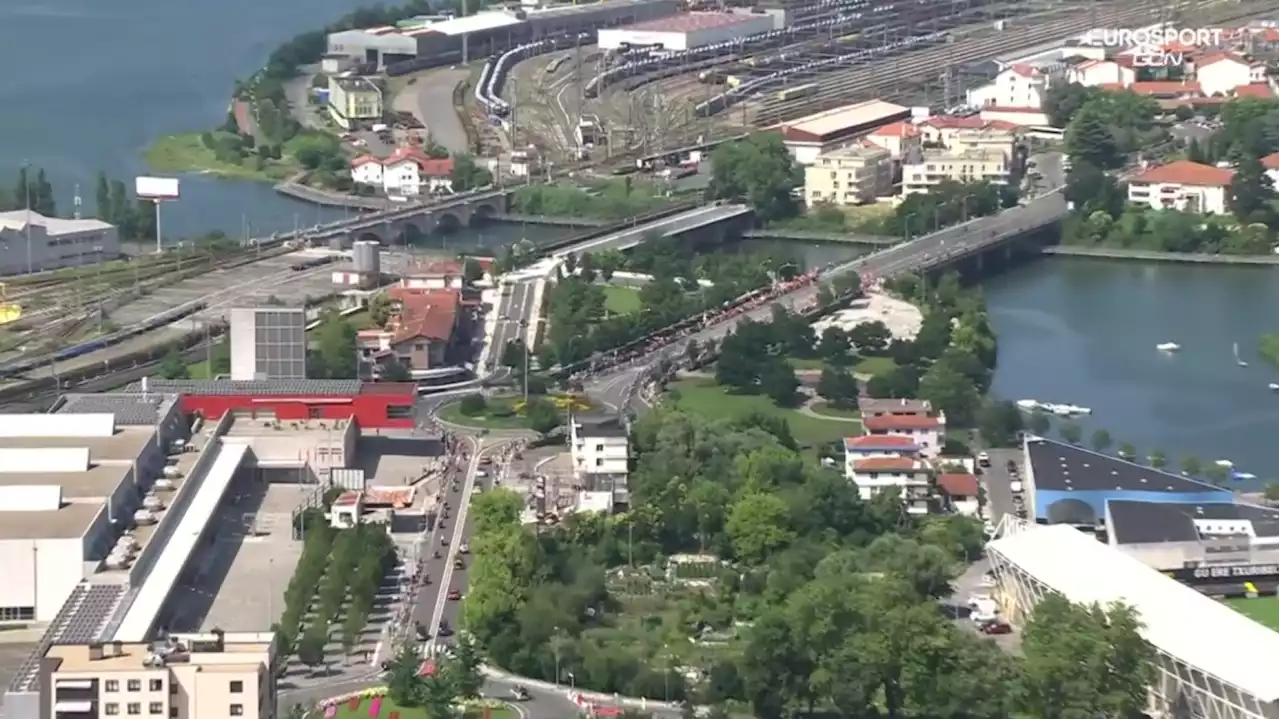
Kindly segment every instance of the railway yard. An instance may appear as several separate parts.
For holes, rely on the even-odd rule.
[[[861,17],[856,3],[835,3],[805,22],[824,26],[786,36],[789,43],[751,51],[716,51],[653,62],[612,82],[599,83],[599,77],[620,61],[586,40],[579,46],[527,58],[511,67],[499,93],[512,109],[496,150],[529,149],[559,168],[589,159],[590,165],[615,164],[624,158],[642,157],[778,125],[814,113],[865,100],[880,99],[944,109],[961,103],[966,89],[988,79],[967,71],[975,63],[1056,43],[1094,27],[1130,27],[1162,21],[1221,22],[1247,19],[1272,9],[1257,3],[1142,0],[1128,3],[1083,0],[988,3],[955,0],[931,5],[927,15],[885,23]],[[585,157],[575,133],[581,127],[594,136],[589,158]],[[467,114],[483,117],[469,96]]]

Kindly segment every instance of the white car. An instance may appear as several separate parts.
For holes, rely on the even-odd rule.
[[[978,453],[976,458],[979,466],[984,467],[989,467],[991,463],[989,454],[986,451]]]

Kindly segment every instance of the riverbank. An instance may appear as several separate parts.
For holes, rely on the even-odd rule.
[[[275,159],[267,159],[257,154],[246,155],[240,162],[223,161],[219,159],[216,151],[205,143],[204,135],[208,134],[215,143],[219,141],[230,142],[229,138],[235,138],[233,134],[221,132],[211,133],[190,132],[165,135],[156,140],[143,152],[143,159],[149,171],[166,174],[195,173],[217,176],[222,178],[272,183],[283,181],[295,175],[303,169],[289,154]]]
[[[1275,265],[1280,263],[1280,257],[1274,254],[1266,255],[1243,255],[1166,252],[1123,248],[1091,247],[1072,245],[1053,245],[1042,248],[1042,253],[1050,255],[1120,260],[1200,264],[1250,265]]]
[[[1280,337],[1275,333],[1263,334],[1259,344],[1259,355],[1272,366],[1276,366],[1280,360]]]

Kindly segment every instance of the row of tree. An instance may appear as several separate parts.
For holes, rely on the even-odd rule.
[[[278,625],[278,643],[282,654],[289,654],[299,647],[298,639],[304,629],[303,621],[314,599],[328,565],[329,558],[337,532],[325,520],[323,513],[317,510],[309,510],[298,517],[298,529],[304,538],[303,549],[283,598],[284,606]],[[323,662],[323,642],[320,647],[320,659],[315,664]]]
[[[644,214],[669,204],[670,200],[649,183],[637,183],[629,175],[619,180],[600,183],[588,188],[554,184],[530,184],[516,190],[511,199],[513,211],[521,214],[563,217],[585,217],[611,219],[623,219]]]
[[[1152,660],[1131,613],[1123,608],[1082,608],[1050,597],[1025,626],[1022,663],[944,618],[936,603],[951,594],[950,582],[985,543],[980,525],[964,517],[915,518],[905,514],[897,491],[885,491],[866,501],[842,476],[805,464],[784,421],[759,414],[712,422],[663,407],[639,419],[632,433],[637,465],[629,480],[632,507],[624,516],[571,515],[557,528],[528,533],[518,524],[523,502],[517,494],[499,491],[480,496],[471,506],[475,524],[471,589],[464,606],[464,621],[492,662],[520,674],[550,680],[572,676],[578,685],[592,690],[708,703],[719,717],[727,701],[748,702],[754,716],[767,719],[821,711],[831,715],[899,717],[1122,716],[1140,707]],[[662,603],[656,598],[636,603],[606,577],[631,575],[640,567],[689,551],[714,555],[705,590]]]
[[[330,639],[330,626],[341,620],[340,641],[344,651],[349,652],[358,644],[385,576],[395,562],[395,549],[388,534],[378,525],[360,524],[353,528],[338,531],[331,542],[331,548],[311,604],[312,597],[302,597],[301,601],[313,607],[306,629],[297,640],[296,650],[300,661],[312,667],[325,661],[325,648]],[[299,618],[306,619],[305,608]]]

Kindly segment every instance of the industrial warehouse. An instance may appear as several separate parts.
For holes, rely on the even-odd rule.
[[[657,52],[688,50],[739,39],[776,29],[774,16],[763,13],[708,13],[688,13],[649,21],[615,29],[602,29],[598,31],[597,46],[603,50],[624,50],[647,47]]]
[[[49,627],[10,685],[4,699],[6,719],[35,719],[48,716],[49,705],[75,707],[81,683],[116,685],[145,673],[153,683],[176,685],[167,701],[187,706],[178,716],[195,716],[193,701],[225,693],[227,678],[250,688],[225,701],[241,706],[241,716],[274,716],[277,651],[270,632],[272,601],[282,593],[301,549],[294,535],[298,513],[318,502],[317,493],[330,484],[359,492],[385,517],[390,531],[420,532],[426,518],[424,500],[408,481],[431,471],[431,456],[389,452],[385,436],[370,446],[366,433],[413,428],[414,385],[300,379],[296,381],[144,383],[123,393],[65,395],[48,414],[0,415],[0,561],[9,580],[0,589],[0,621],[8,625],[38,622]],[[200,670],[216,666],[221,688],[203,686]],[[439,447],[421,436],[415,442]]]

